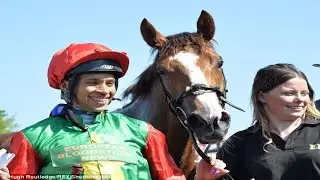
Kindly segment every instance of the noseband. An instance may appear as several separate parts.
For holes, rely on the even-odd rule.
[[[196,140],[194,133],[190,127],[188,123],[188,118],[186,114],[182,108],[181,107],[184,98],[185,98],[191,95],[197,96],[206,93],[215,92],[217,95],[221,105],[224,109],[225,104],[229,104],[232,107],[244,112],[244,110],[232,104],[228,101],[227,102],[226,93],[227,93],[226,86],[226,80],[223,72],[221,68],[224,80],[224,84],[225,90],[221,91],[219,86],[211,87],[213,86],[208,86],[204,84],[195,84],[190,87],[190,89],[187,89],[177,96],[177,98],[174,98],[170,93],[164,84],[162,76],[164,75],[165,71],[158,67],[157,68],[157,74],[160,80],[160,83],[162,87],[164,93],[166,97],[166,101],[169,106],[170,111],[176,116],[182,125],[188,132],[192,140],[192,142],[197,152],[206,162],[210,164],[211,160],[211,158],[204,153],[199,147]]]

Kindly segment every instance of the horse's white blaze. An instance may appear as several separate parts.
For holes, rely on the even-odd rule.
[[[173,60],[178,61],[183,65],[184,65],[190,79],[191,84],[204,84],[209,85],[209,84],[206,79],[204,74],[201,70],[199,66],[197,66],[197,63],[199,56],[195,54],[189,52],[181,51],[174,56],[169,59]],[[223,110],[220,104],[219,105],[219,100],[216,93],[215,92],[205,93],[197,96],[196,99],[197,99],[201,102],[204,107],[210,111],[210,118],[217,117],[220,119]],[[188,90],[191,87],[187,87]]]

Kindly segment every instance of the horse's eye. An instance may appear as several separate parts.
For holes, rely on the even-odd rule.
[[[224,61],[223,60],[219,60],[217,63],[217,67],[220,68],[222,68]]]
[[[165,71],[163,69],[159,68],[157,68],[157,73],[160,75],[164,75],[165,73]]]

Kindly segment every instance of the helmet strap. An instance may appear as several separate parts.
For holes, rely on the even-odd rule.
[[[118,83],[119,79],[117,77],[115,80],[115,84],[116,92],[118,89]]]
[[[74,100],[75,90],[76,87],[78,83],[79,75],[73,75],[71,76],[67,79],[68,83],[68,88],[61,91],[61,99],[63,99],[67,104],[72,105]]]

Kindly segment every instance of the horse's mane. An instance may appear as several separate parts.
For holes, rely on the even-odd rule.
[[[163,57],[167,57],[176,53],[183,50],[188,50],[191,48],[198,54],[203,54],[207,48],[214,49],[213,44],[214,40],[209,42],[203,39],[202,35],[195,33],[184,32],[166,37],[166,41],[162,48],[159,50],[155,48],[151,48],[151,55],[156,54],[154,58],[153,63],[144,71],[140,74],[136,80],[136,83],[133,84],[125,90],[122,96],[123,99],[127,99],[131,94],[131,102],[134,102],[138,97],[147,95],[151,92],[151,88],[153,85],[154,80],[157,76],[156,71],[156,63],[161,55]]]

